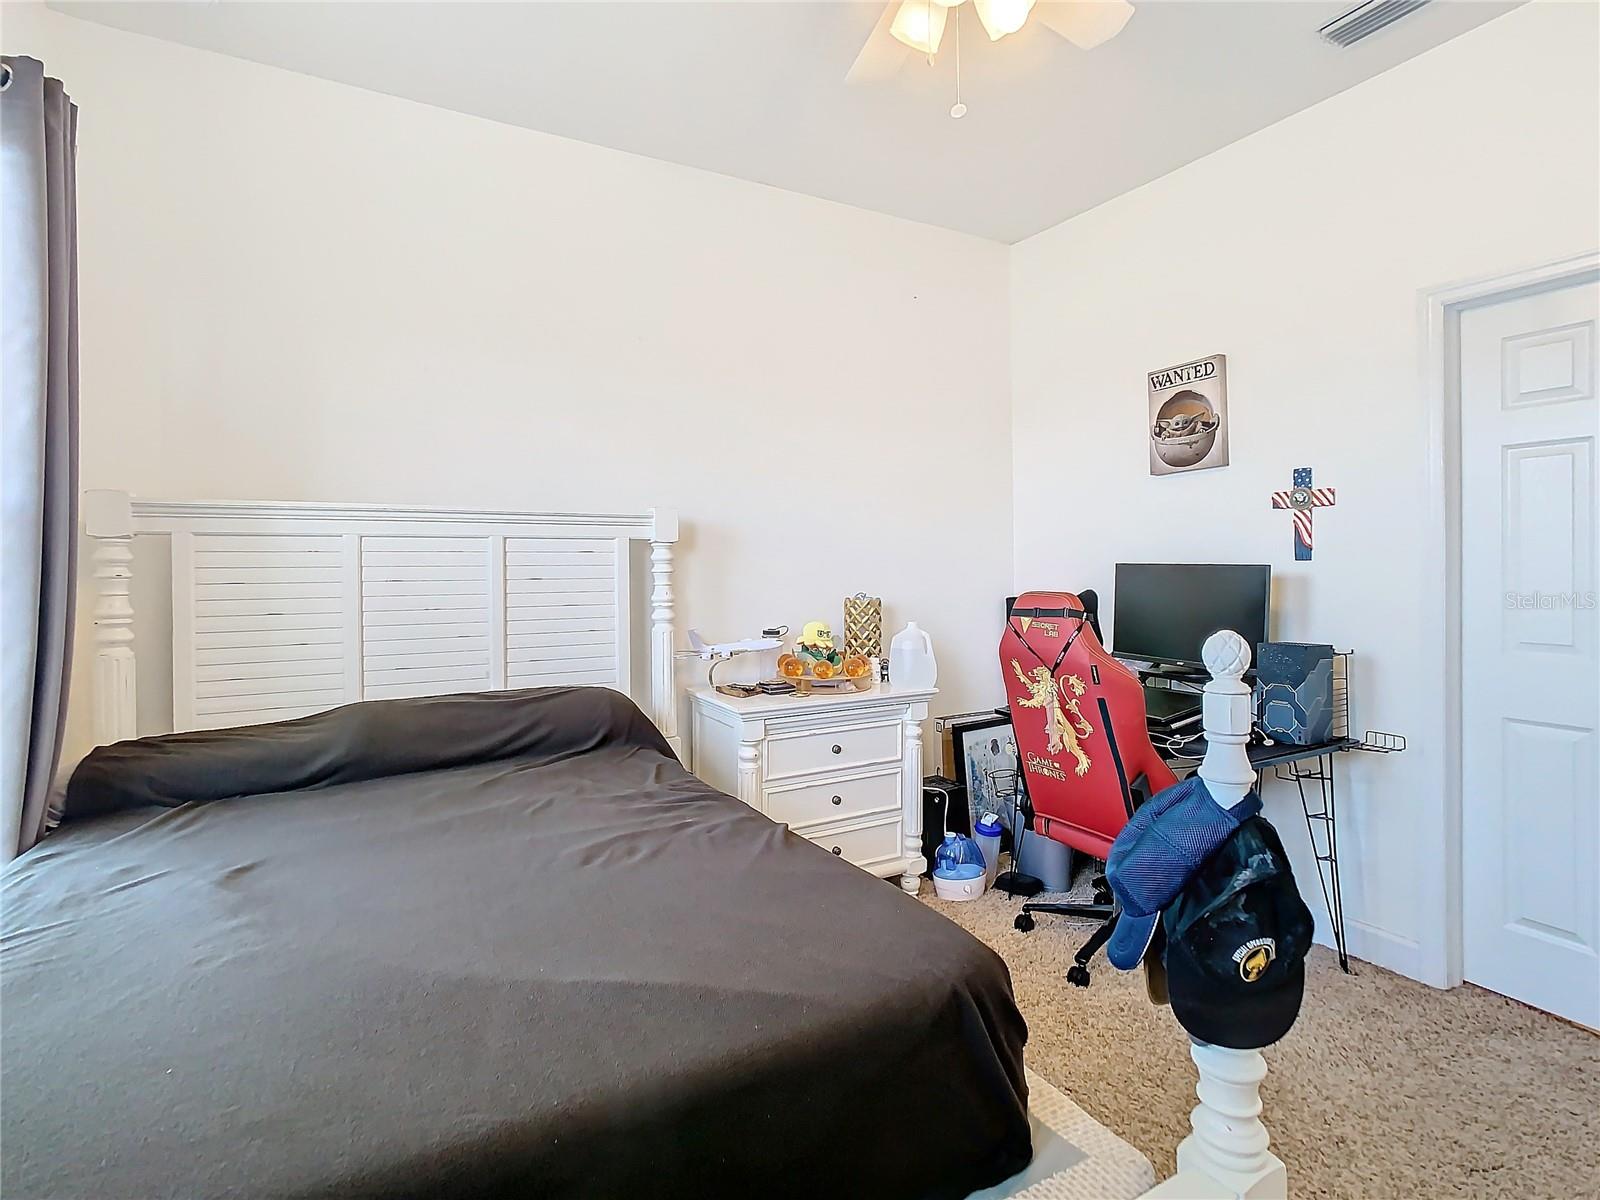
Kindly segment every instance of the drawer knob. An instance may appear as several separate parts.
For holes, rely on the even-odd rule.
[[[830,751],[835,755],[839,755],[842,754],[842,746],[838,744],[833,744]]]
[[[831,797],[831,801],[834,806],[838,806],[842,805],[842,797],[839,795],[835,795]]]
[[[838,846],[834,846],[832,849],[832,853],[836,856],[842,856],[842,848]]]

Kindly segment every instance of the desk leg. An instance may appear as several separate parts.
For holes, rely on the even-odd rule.
[[[1345,973],[1351,974],[1346,943],[1337,843],[1335,753],[1317,756],[1314,769],[1305,770],[1296,765],[1289,768],[1290,776],[1296,784],[1307,826],[1340,966]],[[1314,794],[1306,785],[1314,781],[1318,786]]]

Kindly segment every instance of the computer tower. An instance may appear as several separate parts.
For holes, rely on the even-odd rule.
[[[1274,742],[1304,746],[1325,743],[1333,737],[1334,699],[1334,648],[1330,645],[1277,642],[1264,642],[1258,646],[1255,697],[1258,726]]]

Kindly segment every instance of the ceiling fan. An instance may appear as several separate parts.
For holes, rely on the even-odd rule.
[[[972,6],[990,41],[996,41],[1023,28],[1032,14],[1038,22],[1081,49],[1092,49],[1119,33],[1132,15],[1135,7],[1127,0],[1058,0],[1035,5],[1035,0],[972,0]],[[894,75],[908,58],[917,53],[931,59],[939,50],[951,9],[959,8],[966,0],[901,0],[889,3],[846,76],[848,83],[884,80]]]

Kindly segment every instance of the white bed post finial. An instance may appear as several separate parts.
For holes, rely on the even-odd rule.
[[[1202,650],[1202,660],[1211,678],[1204,687],[1202,721],[1208,748],[1198,772],[1216,801],[1227,809],[1237,804],[1254,786],[1255,776],[1246,751],[1253,718],[1251,688],[1242,680],[1251,663],[1250,647],[1239,634],[1223,629],[1207,639]]]
[[[656,509],[652,511],[654,526],[651,542],[651,684],[652,718],[673,751],[681,756],[677,727],[678,707],[674,663],[675,637],[674,633],[675,609],[672,579],[673,565],[673,544],[678,540],[678,518],[675,510]]]
[[[1180,1182],[1187,1176],[1202,1176],[1222,1190],[1205,1193],[1261,1200],[1283,1200],[1287,1195],[1286,1168],[1269,1150],[1270,1138],[1262,1121],[1259,1088],[1268,1068],[1259,1050],[1238,1050],[1194,1042],[1190,1052],[1199,1072],[1198,1103],[1191,1115],[1192,1132],[1180,1145],[1177,1154],[1179,1174],[1173,1195],[1184,1194]],[[1199,773],[1215,801],[1227,808],[1239,803],[1256,782],[1246,751],[1253,717],[1251,688],[1242,679],[1251,662],[1250,646],[1235,632],[1224,630],[1212,635],[1203,646],[1202,659],[1212,677],[1203,690],[1203,725],[1208,747]]]
[[[93,618],[93,736],[97,745],[137,737],[136,665],[133,644],[133,610],[130,600],[133,532],[131,498],[125,491],[86,490],[82,504],[84,531],[94,542],[90,558],[94,593]]]

